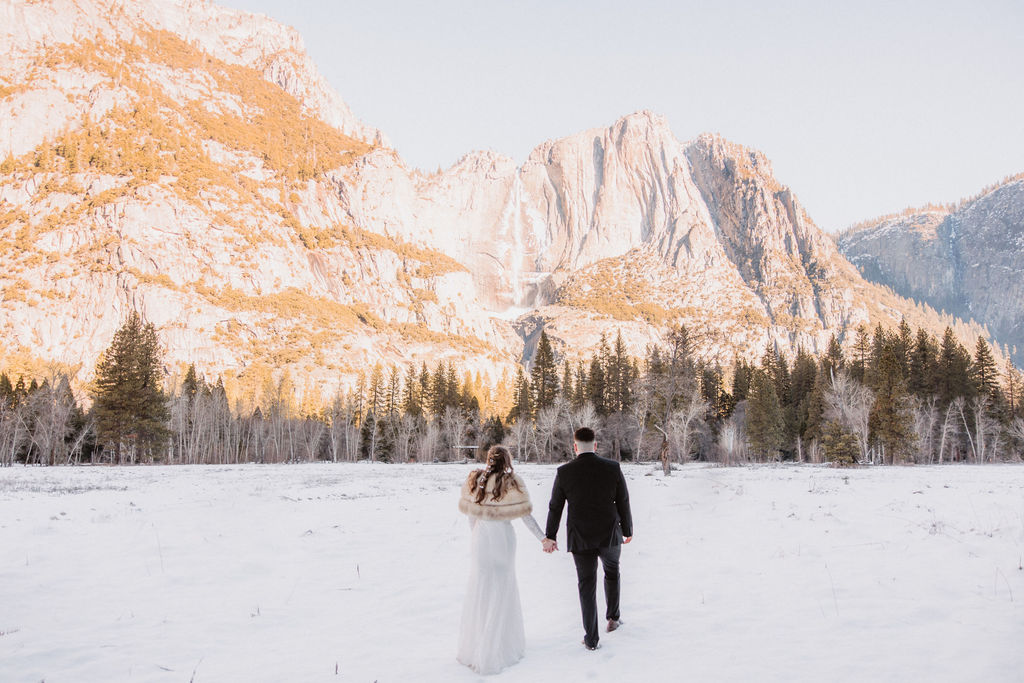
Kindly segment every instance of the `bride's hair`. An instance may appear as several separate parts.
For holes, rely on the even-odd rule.
[[[495,445],[488,450],[486,468],[473,471],[469,476],[476,503],[482,503],[486,494],[486,482],[491,475],[496,476],[491,500],[497,501],[504,497],[509,489],[521,490],[513,474],[511,454],[505,446]]]

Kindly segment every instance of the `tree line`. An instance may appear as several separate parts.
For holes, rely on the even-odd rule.
[[[1024,453],[1024,410],[1021,372],[1007,361],[1001,372],[984,337],[969,352],[948,327],[941,339],[903,322],[895,329],[860,327],[845,350],[833,336],[825,352],[817,357],[801,349],[789,357],[770,343],[756,362],[738,359],[730,369],[704,359],[705,345],[685,326],[670,327],[659,343],[649,345],[640,358],[629,354],[620,332],[612,342],[604,337],[589,358],[559,360],[543,330],[529,368],[519,367],[508,391],[507,411],[481,399],[479,384],[451,362],[373,368],[325,404],[297,409],[295,397],[284,381],[276,384],[252,410],[229,398],[222,380],[208,381],[191,365],[181,381],[168,382],[155,329],[132,313],[98,361],[88,409],[75,398],[66,374],[12,383],[7,374],[0,374],[0,464],[169,463],[173,464],[371,460],[385,462],[448,461],[472,458],[494,443],[506,443],[519,461],[555,462],[571,458],[571,433],[582,424],[597,429],[601,454],[620,460],[659,461],[667,474],[673,464],[695,459],[730,464],[787,460],[844,464],[976,462],[1019,460]]]

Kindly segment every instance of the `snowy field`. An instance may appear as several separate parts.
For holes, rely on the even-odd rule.
[[[454,661],[464,581],[468,573],[468,525],[456,509],[457,490],[470,466],[461,465],[322,465],[0,469],[0,682],[210,681],[473,681],[481,678]],[[623,551],[622,630],[604,635],[598,652],[584,651],[573,564],[566,552],[547,556],[519,522],[517,568],[526,624],[527,654],[523,661],[492,678],[510,681],[1024,681],[1024,467],[994,465],[837,470],[807,466],[727,468],[687,466],[665,479],[655,467],[624,465],[633,503],[636,537]],[[554,466],[520,466],[542,527]]]

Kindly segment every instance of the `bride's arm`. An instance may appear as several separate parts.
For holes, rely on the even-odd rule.
[[[542,540],[544,537],[544,533],[540,528],[536,521],[530,513],[520,518],[528,529],[538,540]]]

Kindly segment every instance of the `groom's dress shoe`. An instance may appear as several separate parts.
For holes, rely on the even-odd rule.
[[[596,644],[593,646],[588,645],[585,640],[581,641],[587,650],[592,651],[596,650],[596,649],[600,648],[600,643]]]
[[[607,625],[607,632],[612,632],[616,630],[624,623],[620,620],[616,620],[610,619]]]

